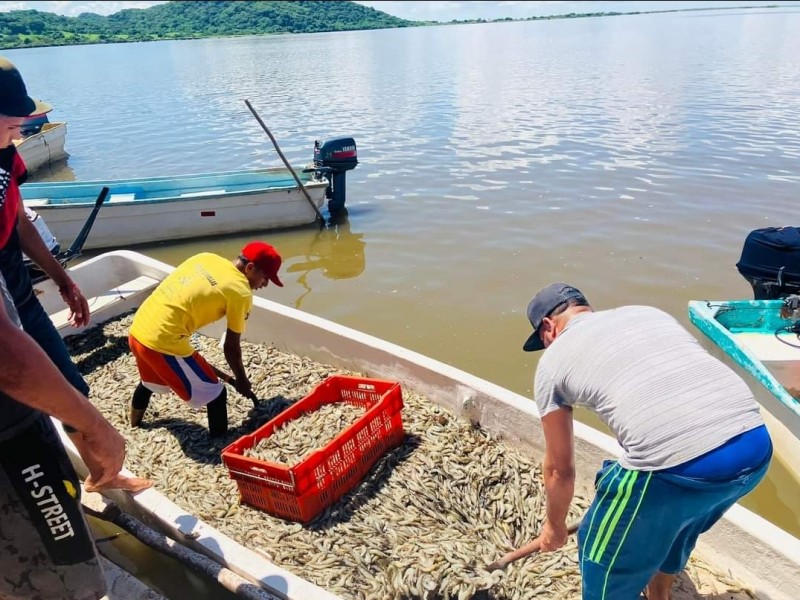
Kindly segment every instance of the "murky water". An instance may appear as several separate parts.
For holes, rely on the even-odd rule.
[[[673,314],[700,338],[687,316],[688,300],[750,297],[753,292],[734,267],[748,231],[763,226],[797,225],[800,100],[800,9],[723,11],[237,39],[36,49],[5,53],[24,73],[30,91],[56,106],[51,120],[68,120],[67,163],[34,179],[97,179],[221,170],[280,164],[277,154],[242,100],[249,98],[294,165],[311,160],[314,140],[341,135],[355,136],[361,165],[347,175],[349,222],[336,228],[255,233],[229,238],[143,246],[143,253],[174,264],[196,252],[209,250],[233,257],[250,238],[266,238],[284,254],[283,287],[261,290],[264,296],[406,346],[529,396],[537,357],[520,351],[529,328],[524,309],[534,291],[558,279],[579,286],[598,309],[631,303],[652,304]],[[766,481],[744,504],[800,536],[799,490],[777,460]]]

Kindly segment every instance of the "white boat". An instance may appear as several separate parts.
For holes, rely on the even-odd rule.
[[[400,381],[404,389],[416,391],[435,403],[475,423],[534,456],[543,456],[544,441],[536,407],[530,399],[453,367],[404,348],[304,312],[256,296],[245,336],[247,341],[262,344],[371,377]],[[701,537],[696,554],[721,573],[729,573],[763,600],[795,600],[800,589],[800,541],[749,510],[736,505],[708,532]],[[117,491],[107,495],[123,509],[191,548],[216,558],[236,573],[280,597],[295,600],[335,600],[337,596],[276,565],[254,550],[248,549],[182,509],[156,489],[149,489],[133,497]],[[174,267],[127,250],[102,254],[69,270],[71,276],[89,299],[94,323],[102,322],[136,308]],[[590,496],[595,474],[603,459],[620,455],[616,440],[577,421],[574,426],[576,451],[577,491]],[[80,332],[68,325],[66,312],[57,290],[50,280],[37,285],[43,305],[63,336]],[[202,333],[216,337],[221,334],[224,324],[219,322]],[[85,475],[85,468],[71,447],[78,471]]]
[[[104,186],[110,189],[108,197],[93,226],[91,236],[85,241],[84,249],[118,248],[161,241],[303,226],[312,223],[321,216],[320,210],[326,197],[341,195],[340,204],[344,207],[344,173],[357,165],[355,143],[352,138],[337,138],[315,145],[315,166],[300,173],[285,167],[121,180],[27,183],[20,188],[25,205],[40,214],[55,237],[62,240],[75,239],[92,211],[99,193]],[[346,149],[346,160],[342,160],[340,148]]]
[[[38,132],[14,141],[18,151],[23,159],[28,171],[32,173],[43,167],[49,166],[65,159],[69,156],[65,149],[65,139],[68,125],[64,122],[48,122],[43,124]]]

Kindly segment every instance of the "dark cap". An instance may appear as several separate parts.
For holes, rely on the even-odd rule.
[[[588,305],[586,298],[578,289],[564,283],[553,283],[539,291],[528,304],[527,315],[534,330],[523,346],[523,351],[535,351],[544,349],[544,345],[539,335],[538,330],[543,320],[547,316],[560,305],[569,300],[576,300],[579,305]]]
[[[28,94],[25,84],[19,72],[11,62],[4,58],[0,57],[0,115],[15,117],[27,117],[42,114],[49,112],[52,108],[49,104],[32,99]]]
[[[282,258],[273,246],[263,242],[255,241],[247,244],[241,251],[241,256],[258,267],[268,279],[278,286],[283,287],[283,284],[277,275],[282,263]]]

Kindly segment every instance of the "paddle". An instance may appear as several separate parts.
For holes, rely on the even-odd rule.
[[[79,255],[93,225],[97,215],[109,192],[109,188],[104,186],[101,190],[97,198],[94,206],[90,214],[79,233],[65,254],[59,257],[59,260],[65,260],[74,258]]]
[[[487,571],[503,570],[511,563],[540,551],[540,543],[538,539],[506,554],[498,560],[487,566]],[[568,535],[574,534],[579,528],[581,522],[580,519],[569,523],[567,527]]]
[[[285,165],[291,173],[311,206],[320,222],[322,228],[325,224],[325,220],[300,179],[285,157],[280,149],[276,140],[255,110],[248,99],[245,99],[244,102],[261,126],[272,142],[275,149]]]

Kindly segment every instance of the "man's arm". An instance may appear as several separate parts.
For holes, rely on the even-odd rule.
[[[151,485],[149,481],[134,478],[128,479],[119,475],[125,456],[125,442],[122,437],[89,400],[71,386],[33,339],[12,323],[6,310],[4,303],[0,301],[0,389],[11,398],[58,419],[77,430],[69,435],[91,473],[87,481],[87,488],[116,487],[133,491],[138,491]]]
[[[24,212],[24,203],[20,202],[18,212],[18,223],[20,243],[23,252],[41,268],[54,282],[58,287],[62,297],[71,310],[70,323],[77,327],[89,324],[90,314],[88,302],[61,265],[50,252],[33,224]]]
[[[574,494],[575,476],[572,408],[563,407],[549,413],[541,419],[546,446],[543,464],[543,475],[546,494],[546,504],[547,518],[540,536],[543,551],[555,550],[566,543],[568,535],[566,521],[570,505]]]
[[[226,360],[232,371],[235,381],[235,389],[241,394],[249,398],[253,397],[252,387],[245,370],[243,366],[241,350],[241,334],[234,332],[230,329],[227,329],[225,334],[224,347],[223,347]]]

